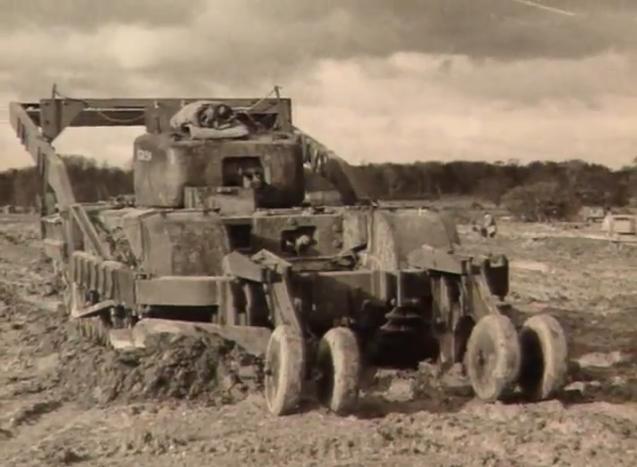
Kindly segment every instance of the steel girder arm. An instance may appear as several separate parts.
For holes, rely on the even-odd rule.
[[[297,331],[303,333],[302,323],[295,305],[291,283],[291,264],[278,256],[266,250],[261,250],[250,258],[239,253],[233,252],[225,256],[223,261],[225,274],[262,284],[264,289],[266,299],[272,315],[273,324],[276,326],[281,324],[290,326]]]
[[[108,250],[95,230],[82,206],[77,204],[67,170],[64,161],[56,152],[51,142],[61,130],[54,135],[47,135],[41,124],[52,121],[54,116],[40,113],[34,108],[34,104],[10,103],[10,120],[21,142],[36,162],[42,183],[40,191],[42,204],[40,215],[52,214],[55,209],[48,205],[46,197],[49,188],[53,191],[58,211],[69,211],[71,216],[82,232],[84,239],[88,243],[95,253],[106,259],[110,258]],[[58,120],[61,126],[70,123],[72,119],[68,121],[63,119],[67,114],[61,113]]]
[[[44,135],[36,122],[33,111],[28,104],[16,103],[10,103],[10,121],[19,139],[36,163],[45,189],[48,184],[54,192],[58,206],[63,209],[74,203],[75,199],[66,168],[63,160],[56,152],[49,139]]]
[[[408,263],[410,267],[430,271],[437,273],[455,276],[461,280],[463,294],[472,306],[473,314],[479,317],[491,313],[500,313],[504,304],[504,299],[508,292],[509,283],[508,278],[508,260],[503,256],[494,256],[473,258],[431,247],[424,246],[411,252],[408,256]]]
[[[359,197],[357,193],[357,188],[354,181],[353,167],[333,151],[320,142],[297,127],[293,127],[294,131],[299,135],[301,139],[304,163],[310,167],[311,171],[323,177],[333,184],[340,193],[345,204],[352,204],[357,202]]]
[[[157,114],[154,110],[166,109],[174,111],[191,102],[202,100],[221,102],[234,108],[241,109],[253,114],[270,114],[279,116],[283,124],[290,125],[291,113],[291,101],[287,99],[263,99],[245,98],[227,99],[205,98],[122,98],[100,99],[53,98],[55,99],[43,99],[38,103],[13,103],[18,107],[22,107],[36,126],[41,128],[42,135],[49,141],[53,141],[66,127],[153,126],[153,120],[157,118]]]

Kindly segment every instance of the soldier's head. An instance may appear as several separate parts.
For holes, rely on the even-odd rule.
[[[200,123],[202,127],[211,127],[215,116],[215,108],[211,105],[207,105],[201,110],[200,115]]]
[[[233,114],[233,112],[231,108],[227,105],[223,104],[219,104],[216,109],[215,112],[215,117],[221,121],[225,121],[231,118]]]

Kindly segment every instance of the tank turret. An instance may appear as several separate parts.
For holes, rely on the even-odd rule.
[[[278,123],[276,119],[250,114],[248,109],[206,101],[196,101],[177,110],[166,106],[149,114],[157,123],[149,127],[149,131],[134,141],[134,186],[137,204],[145,207],[196,208],[216,209],[222,212],[251,211],[257,208],[281,208],[299,205],[304,199],[303,163],[299,136]]]
[[[209,208],[224,213],[248,213],[260,208],[287,208],[318,200],[338,205],[343,199],[352,202],[352,193],[343,193],[321,173],[334,162],[328,151],[306,135],[272,115],[253,113],[247,108],[209,101],[196,101],[179,108],[166,106],[148,111],[148,117],[151,122],[146,133],[138,137],[134,143],[134,187],[137,205],[147,207],[178,208]],[[279,110],[278,116],[289,112]],[[312,188],[321,188],[312,194]],[[336,165],[345,163],[341,159]]]

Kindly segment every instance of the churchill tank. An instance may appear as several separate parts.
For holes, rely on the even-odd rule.
[[[283,415],[296,412],[309,387],[326,407],[339,414],[355,411],[363,374],[378,367],[411,368],[426,360],[435,363],[443,372],[455,365],[463,367],[477,397],[492,402],[517,389],[534,401],[551,397],[565,384],[567,343],[561,325],[549,315],[537,315],[522,323],[514,323],[506,298],[509,287],[508,259],[503,256],[478,256],[462,251],[455,224],[444,213],[428,207],[389,206],[367,199],[357,186],[354,169],[327,147],[293,124],[291,102],[277,93],[273,98],[217,98],[71,99],[57,95],[37,102],[15,102],[10,105],[11,121],[21,141],[37,163],[42,176],[41,229],[46,250],[64,286],[64,302],[69,319],[79,324],[87,337],[118,348],[141,347],[152,332],[210,333],[231,341],[264,360],[264,397],[271,414]],[[143,129],[133,143],[134,196],[95,203],[77,203],[63,160],[52,145],[66,127],[139,126]]]

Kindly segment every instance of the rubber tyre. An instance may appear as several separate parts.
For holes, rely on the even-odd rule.
[[[266,351],[265,364],[264,393],[268,410],[273,414],[279,416],[291,414],[298,408],[301,399],[303,378],[305,366],[305,351],[302,335],[289,326],[279,325],[274,331],[270,337]]]
[[[333,412],[342,415],[349,413],[357,406],[362,366],[359,346],[355,335],[350,329],[343,327],[337,327],[329,330],[320,341],[317,354],[317,365],[320,375],[317,387],[319,401]]]
[[[465,358],[466,370],[475,393],[477,397],[485,401],[495,401],[503,395],[513,389],[519,375],[521,364],[521,356],[520,345],[516,331],[509,318],[502,315],[487,315],[479,320],[473,329],[469,338]]]
[[[525,395],[532,400],[536,401],[548,399],[565,385],[568,369],[568,348],[565,334],[561,325],[556,319],[549,315],[544,314],[531,317],[524,324],[520,332],[520,345],[522,353],[522,364],[519,381],[520,387]]]

